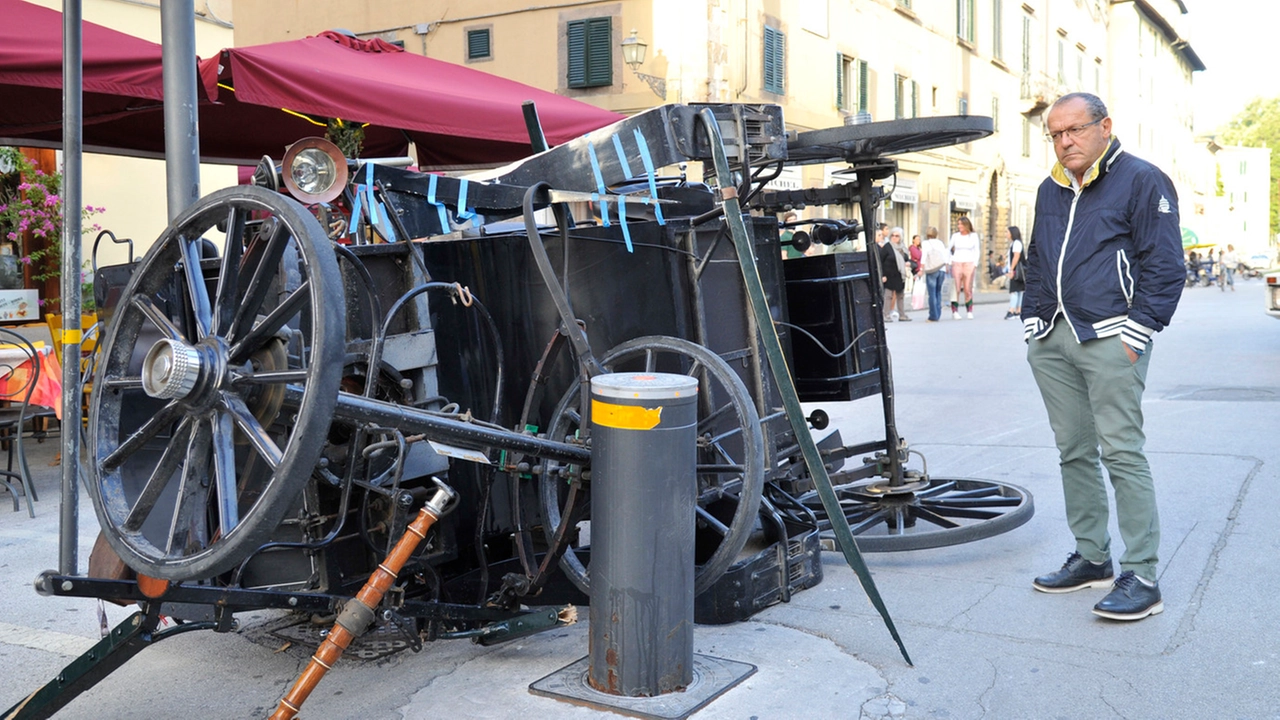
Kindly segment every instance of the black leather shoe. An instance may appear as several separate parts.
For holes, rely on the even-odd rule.
[[[1079,553],[1072,552],[1060,570],[1034,579],[1033,586],[1038,591],[1049,593],[1064,593],[1089,588],[1103,588],[1111,585],[1114,573],[1110,559],[1101,564],[1095,564],[1084,559]]]
[[[1139,620],[1151,615],[1159,614],[1164,610],[1159,588],[1157,584],[1148,585],[1131,571],[1125,571],[1116,580],[1112,591],[1093,607],[1093,613],[1105,618],[1123,621]]]

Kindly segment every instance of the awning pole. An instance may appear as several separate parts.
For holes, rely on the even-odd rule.
[[[186,0],[161,0],[161,36],[163,71],[165,137],[168,217],[171,221],[200,197],[197,88],[194,4]]]
[[[78,505],[78,481],[80,464],[81,394],[80,374],[82,218],[82,0],[63,0],[63,91],[64,97],[63,150],[61,300],[62,324],[62,407],[61,432],[62,502],[60,512],[59,569],[62,575],[77,575]]]

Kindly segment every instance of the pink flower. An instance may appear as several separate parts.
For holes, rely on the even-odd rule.
[[[20,191],[25,191],[31,189],[32,185],[26,182],[22,182],[16,187]]]
[[[32,265],[32,260],[30,256],[23,256],[20,261],[25,265]],[[17,239],[12,237],[11,237],[11,239]],[[13,233],[9,234],[13,236]]]

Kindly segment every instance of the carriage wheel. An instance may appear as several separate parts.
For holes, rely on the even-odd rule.
[[[879,552],[914,550],[954,545],[990,537],[1009,531],[1027,522],[1034,512],[1031,494],[1021,487],[992,481],[950,478],[916,479],[898,486],[885,481],[836,486],[836,492],[860,551]],[[833,541],[830,521],[816,492],[808,492],[799,499],[817,515],[824,540]]]
[[[131,568],[146,575],[176,581],[214,576],[236,566],[265,540],[280,523],[312,473],[328,431],[337,395],[345,338],[341,280],[331,246],[318,222],[297,201],[259,187],[238,187],[216,192],[197,202],[174,221],[140,263],[120,297],[101,345],[90,414],[91,494],[99,522],[110,545]],[[201,250],[223,240],[222,258],[201,262]]]
[[[744,383],[723,359],[698,344],[676,338],[655,336],[633,339],[614,348],[601,359],[607,372],[669,372],[697,377],[699,381],[698,443],[697,452],[698,507],[696,512],[695,593],[709,588],[737,558],[753,528],[759,508],[764,476],[764,442],[759,417]],[[554,532],[560,523],[568,489],[564,480],[548,472],[545,465],[539,484],[548,543],[554,543]],[[549,429],[549,437],[560,440],[573,437],[582,426],[580,383],[575,383],[557,404]],[[589,593],[589,573],[572,546],[566,550],[560,566],[580,590]],[[589,519],[589,501],[581,498],[577,501],[584,504],[584,519]]]

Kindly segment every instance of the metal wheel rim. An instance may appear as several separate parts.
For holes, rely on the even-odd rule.
[[[325,302],[341,291],[341,281],[331,245],[316,220],[295,200],[259,187],[236,187],[212,193],[176,218],[134,271],[102,342],[90,410],[91,495],[100,524],[110,545],[132,569],[149,576],[176,581],[212,577],[236,566],[271,535],[309,478],[326,438],[336,399],[345,339],[345,321],[339,303]],[[213,379],[191,396],[159,401],[142,392],[139,352],[146,352],[144,330],[200,348],[207,356],[226,356],[201,368]],[[273,377],[253,374],[250,358],[294,337],[303,350],[289,357],[289,368]],[[198,261],[201,238],[224,230],[227,239],[212,292]],[[176,322],[166,318],[156,303],[177,287],[189,310]],[[124,406],[148,401],[157,410],[137,426],[121,426]],[[270,395],[277,414],[265,426],[253,415],[259,394]],[[288,398],[282,409],[275,403],[283,387]],[[149,472],[149,458],[160,452]]]
[[[713,375],[726,398],[715,400],[722,417],[729,407],[738,418],[737,428],[742,444],[742,470],[740,487],[734,482],[737,502],[731,522],[722,526],[726,528],[716,549],[695,570],[695,592],[700,593],[712,586],[737,558],[752,530],[758,513],[764,478],[764,446],[763,433],[757,412],[745,385],[724,360],[710,351],[692,342],[672,337],[651,336],[634,339],[612,349],[600,361],[607,371],[648,354],[672,353],[696,360],[692,373],[702,370]],[[549,427],[550,437],[561,439],[577,424],[576,412],[581,385],[575,382],[558,403]],[[545,472],[540,475],[540,495],[544,517],[544,527],[549,543],[561,519],[558,480],[552,479]],[[572,548],[567,548],[561,561],[561,568],[582,592],[589,592],[589,571]],[[699,527],[718,530],[701,502],[716,490],[703,485],[712,473],[699,472]],[[706,455],[715,451],[700,441],[699,468],[703,467]],[[699,406],[699,432],[701,437],[706,408]],[[699,396],[706,396],[704,380],[700,379]]]
[[[928,489],[899,496],[872,498],[855,490],[835,489],[861,552],[881,552],[914,550],[950,546],[987,538],[1009,531],[1027,522],[1035,511],[1029,491],[1017,486],[993,481],[956,478],[930,478]],[[815,491],[798,498],[818,516],[822,539],[833,540],[829,520]],[[903,527],[901,523],[908,513],[914,515],[914,527]],[[945,527],[941,521],[953,522],[955,527]]]

